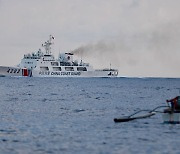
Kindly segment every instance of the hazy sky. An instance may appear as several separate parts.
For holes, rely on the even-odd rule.
[[[0,0],[0,65],[17,65],[20,61],[24,54],[36,51],[40,48],[42,43],[47,40],[50,34],[54,35],[55,39],[55,43],[53,46],[53,52],[57,57],[59,52],[67,52],[73,50],[82,50],[81,55],[83,59],[90,63],[96,68],[110,67],[109,65],[118,69],[120,76],[151,77],[180,77],[180,4],[180,0]]]

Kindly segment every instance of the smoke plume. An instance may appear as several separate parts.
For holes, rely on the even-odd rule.
[[[169,77],[173,74],[177,73],[179,71],[180,61],[179,59],[180,55],[179,51],[180,47],[178,40],[180,40],[179,36],[180,32],[176,31],[177,27],[176,26],[180,24],[174,25],[168,24],[166,25],[161,25],[161,27],[157,27],[152,31],[140,32],[136,34],[131,35],[127,34],[127,36],[123,35],[113,40],[102,40],[96,43],[92,43],[85,45],[83,45],[76,49],[72,51],[72,53],[91,63],[96,67],[100,68],[109,67],[110,64],[115,68],[119,69],[120,75],[122,71],[122,75],[127,75],[131,76],[131,70],[132,70],[141,76],[154,76],[151,74],[162,74],[161,76]],[[166,73],[166,71],[172,73],[170,74]],[[164,74],[161,72],[165,72]]]

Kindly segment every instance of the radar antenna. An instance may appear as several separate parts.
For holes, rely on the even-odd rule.
[[[45,49],[46,55],[51,55],[52,54],[51,49],[51,45],[53,44],[52,40],[56,39],[51,35],[50,34],[49,38],[50,39],[43,44],[42,45]]]

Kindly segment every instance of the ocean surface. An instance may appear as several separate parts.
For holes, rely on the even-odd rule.
[[[179,95],[180,83],[180,79],[162,78],[12,78],[0,77],[0,154],[51,154],[56,153],[69,154],[132,154],[136,153],[161,154],[180,154],[180,124],[163,124],[161,112],[150,118],[136,120],[124,123],[114,123],[113,119],[131,114],[139,110],[146,109],[152,109],[158,106],[166,105],[166,100]]]

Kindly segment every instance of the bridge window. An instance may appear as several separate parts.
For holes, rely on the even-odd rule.
[[[48,71],[50,69],[47,67],[40,67],[40,70],[43,71]]]
[[[77,71],[87,71],[87,68],[85,67],[77,67]]]
[[[53,71],[61,71],[61,67],[53,67]]]
[[[72,67],[65,67],[65,70],[68,71],[74,71],[74,68]]]

